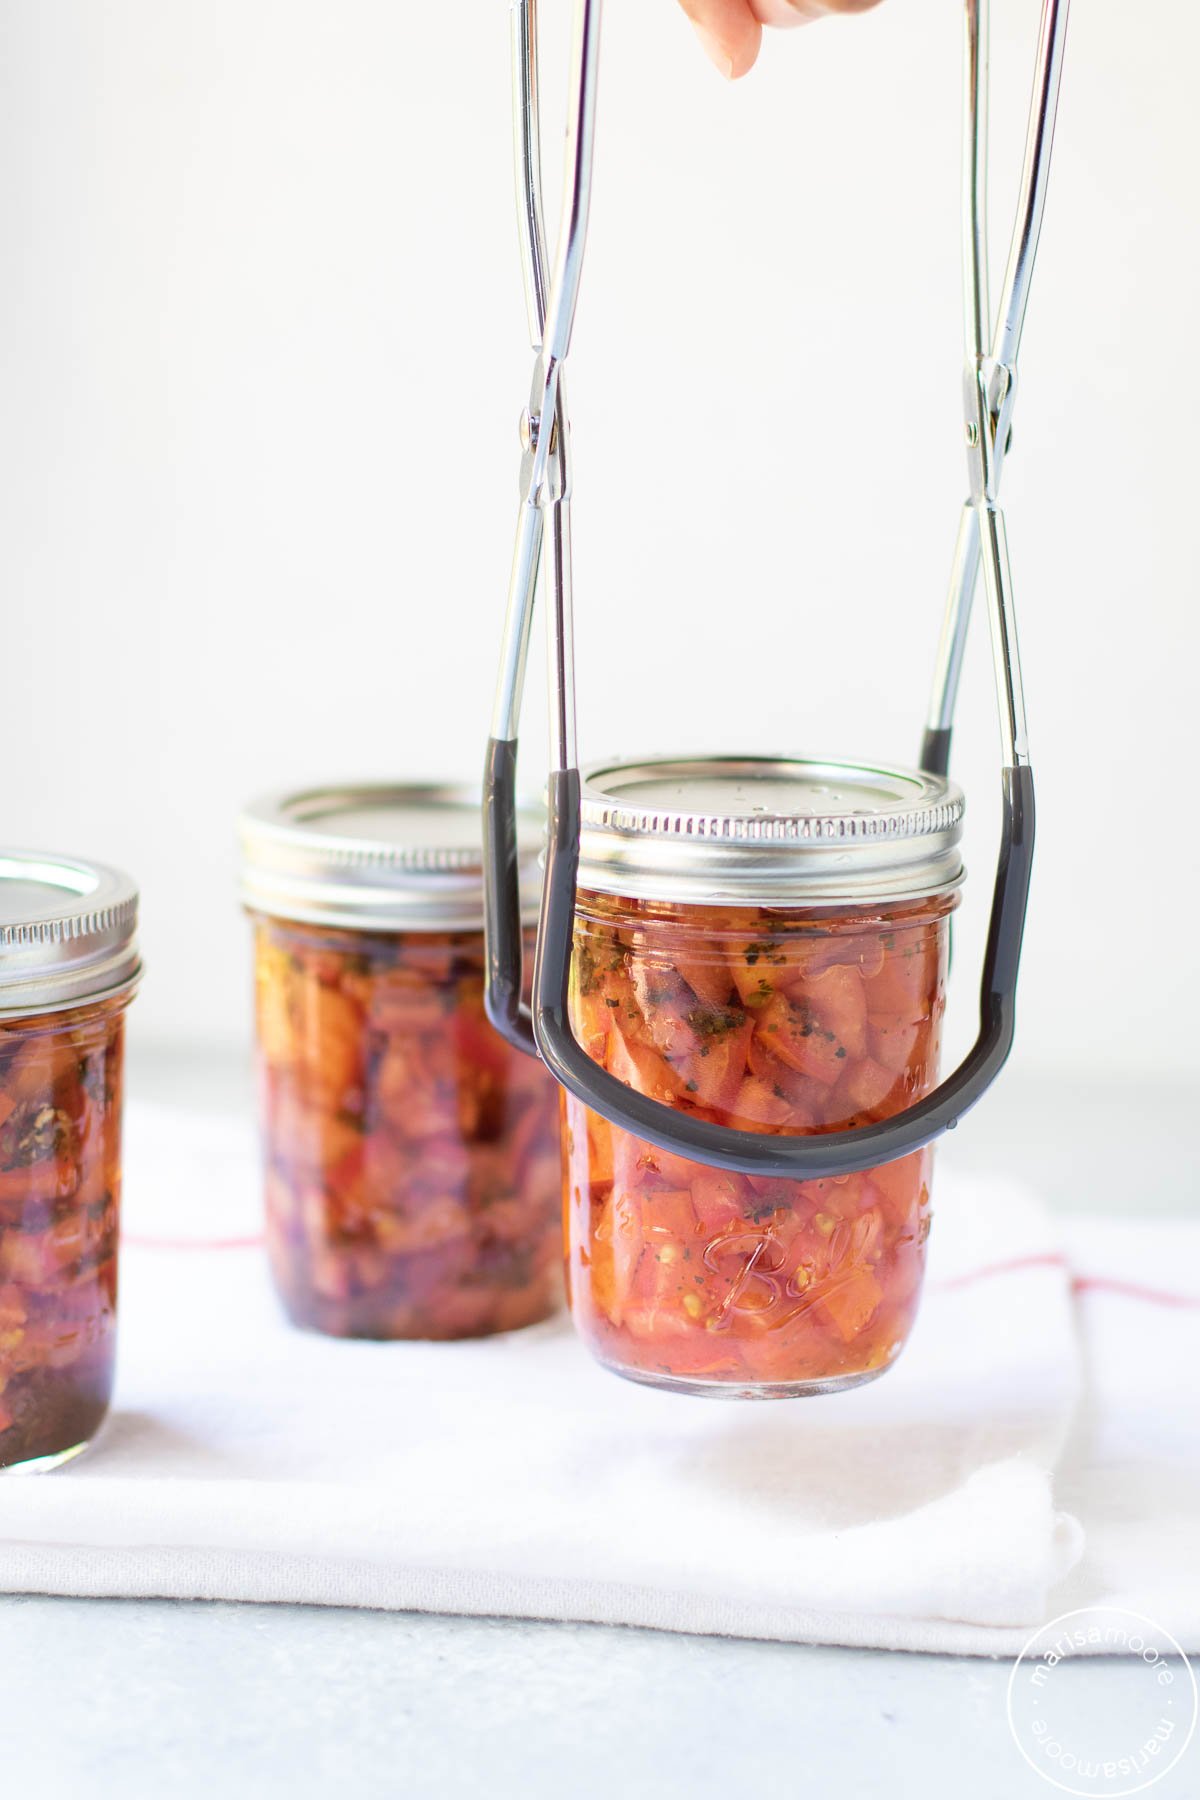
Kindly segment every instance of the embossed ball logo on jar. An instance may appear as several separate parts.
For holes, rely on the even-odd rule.
[[[787,1261],[786,1249],[771,1234],[748,1230],[725,1232],[712,1239],[704,1249],[703,1260],[707,1269],[729,1285],[712,1316],[713,1324],[727,1323],[732,1313],[766,1313],[784,1302],[788,1283],[783,1274]]]

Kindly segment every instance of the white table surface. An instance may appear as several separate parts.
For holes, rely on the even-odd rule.
[[[16,1597],[0,1598],[0,1800],[96,1795],[179,1800],[218,1792],[264,1800],[350,1790],[362,1800],[401,1794],[408,1800],[471,1794],[592,1797],[783,1795],[998,1800],[1055,1793],[1019,1759],[1004,1713],[1010,1663],[679,1636],[622,1628],[308,1608]],[[1198,1159],[1188,1124],[1195,1097],[1183,1088],[1090,1084],[1063,1089],[1014,1072],[941,1154],[961,1166],[1036,1171],[1042,1192],[1063,1210],[1160,1215],[1198,1206]],[[130,1071],[145,1096],[190,1094],[198,1106],[245,1099],[239,1070],[143,1053]],[[1061,1669],[1099,1721],[1123,1706],[1133,1671],[1124,1659],[1095,1659]],[[1165,1800],[1200,1793],[1200,1747],[1195,1742],[1181,1765],[1149,1791]]]

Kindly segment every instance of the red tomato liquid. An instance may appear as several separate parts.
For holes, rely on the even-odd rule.
[[[0,1021],[0,1469],[47,1459],[64,1459],[91,1440],[107,1411],[112,1386],[115,1352],[124,1000],[21,1020]]]
[[[539,1062],[510,1049],[487,1022],[483,1006],[484,954],[482,933],[372,934],[340,931],[263,918],[256,921],[257,1022],[266,1174],[267,1245],[274,1278],[292,1321],[335,1336],[452,1339],[509,1330],[547,1317],[562,1301],[559,1148],[555,1084]]]
[[[869,1379],[889,1366],[905,1343],[918,1304],[929,1223],[930,1150],[856,1175],[804,1182],[726,1174],[660,1150],[601,1119],[568,1095],[563,1108],[568,1289],[575,1324],[599,1360],[633,1379],[688,1391],[766,1397],[825,1391]],[[951,897],[863,912],[669,906],[580,894],[572,976],[572,1023],[589,1055],[632,1088],[693,1116],[755,1132],[804,1135],[886,1120],[929,1091],[937,1080]]]

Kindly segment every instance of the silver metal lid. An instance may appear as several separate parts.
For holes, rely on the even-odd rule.
[[[481,797],[478,790],[449,785],[363,783],[333,786],[266,796],[248,807],[238,823],[242,852],[241,897],[252,911],[301,922],[365,930],[482,930],[483,902]],[[535,919],[540,895],[538,860],[544,841],[545,812],[538,804],[526,804],[519,813],[522,911],[527,918]]]
[[[59,1010],[130,991],[141,973],[136,937],[138,893],[131,879],[113,868],[47,853],[0,849],[0,1018],[22,1017]]]
[[[584,772],[579,886],[618,896],[674,902],[797,905],[909,900],[951,890],[964,878],[959,848],[964,797],[952,782],[920,771],[826,760],[717,757],[668,759],[598,766]]]

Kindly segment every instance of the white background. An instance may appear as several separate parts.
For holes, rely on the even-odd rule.
[[[242,1044],[248,1032],[246,928],[236,908],[233,822],[240,803],[263,788],[348,775],[477,777],[486,732],[514,512],[518,415],[529,374],[512,215],[504,0],[207,0],[6,0],[0,13],[0,743],[4,775],[0,839],[123,863],[142,882],[148,976],[136,1013],[143,1043]],[[593,230],[573,356],[580,732],[585,757],[650,749],[819,749],[911,761],[917,746],[964,472],[959,411],[958,141],[960,7],[952,0],[889,0],[874,14],[772,38],[754,75],[731,89],[705,64],[672,0],[609,0]],[[1019,1057],[1027,1070],[1179,1080],[1196,1075],[1196,664],[1194,341],[1200,309],[1195,183],[1200,20],[1185,0],[1079,0],[1071,25],[1060,134],[1005,488],[1041,814]],[[962,1037],[990,877],[997,747],[984,632],[978,632],[964,689],[956,770],[973,809],[970,886],[955,1002]],[[1015,191],[1037,18],[1036,0],[1006,0],[994,9],[994,238],[1000,255]],[[525,724],[530,782],[540,776],[544,710],[534,681]]]

